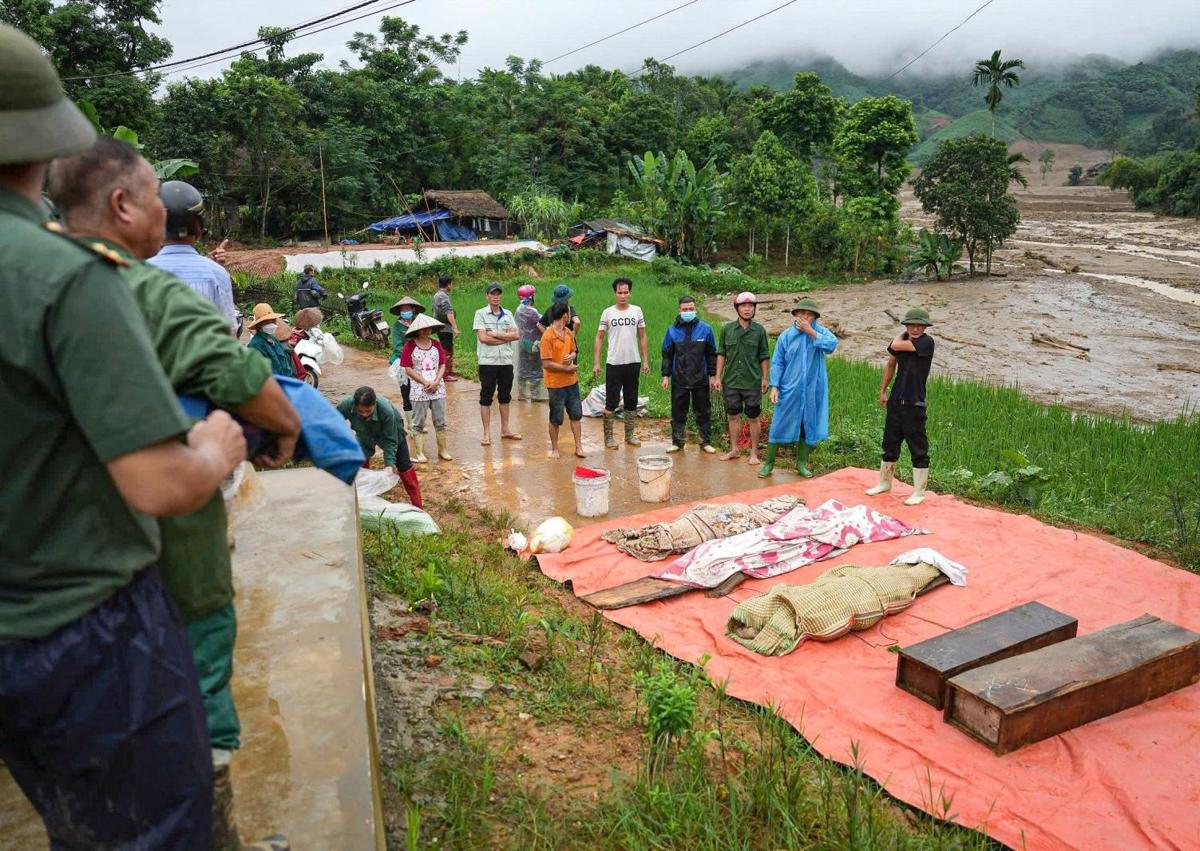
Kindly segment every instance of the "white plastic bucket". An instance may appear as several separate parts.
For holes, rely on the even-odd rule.
[[[577,512],[581,517],[592,517],[605,515],[609,514],[609,503],[610,475],[606,470],[603,475],[596,477],[582,477],[577,475],[573,475]]]
[[[642,501],[654,503],[667,501],[670,495],[671,479],[671,473],[673,466],[673,459],[665,455],[647,455],[638,457],[639,489],[640,497]]]

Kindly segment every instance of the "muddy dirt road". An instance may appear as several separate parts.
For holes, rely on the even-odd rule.
[[[513,428],[524,436],[519,442],[499,439],[498,409],[493,408],[493,444],[482,447],[477,383],[463,380],[448,385],[447,413],[449,449],[455,460],[448,462],[437,461],[431,422],[423,439],[429,463],[416,465],[423,492],[458,496],[465,502],[511,512],[530,530],[548,516],[561,515],[579,526],[593,521],[576,515],[572,474],[577,462],[611,471],[609,518],[649,511],[663,506],[640,501],[637,457],[664,453],[670,442],[661,420],[640,421],[641,448],[603,449],[602,421],[585,417],[582,425],[586,459],[575,459],[569,428],[565,424],[560,439],[561,459],[547,460],[547,404],[513,400],[511,407]],[[724,462],[715,455],[704,455],[690,438],[685,451],[674,455],[670,503],[681,504],[710,496],[752,489],[763,484],[745,458]],[[347,348],[345,363],[328,369],[319,389],[335,403],[361,385],[371,386],[399,407],[401,396],[388,373],[386,356]],[[778,484],[799,478],[783,462],[768,483]],[[396,491],[396,499],[406,499],[401,491]]]
[[[934,367],[936,373],[1019,386],[1031,398],[1104,414],[1129,414],[1142,420],[1169,419],[1200,406],[1200,372],[1200,337],[1200,221],[1168,218],[1135,211],[1125,195],[1099,186],[1065,187],[1069,166],[1101,161],[1105,154],[1074,146],[1023,144],[1024,153],[1034,162],[1043,147],[1057,148],[1057,167],[1043,180],[1034,163],[1025,167],[1031,186],[1016,193],[1023,218],[1016,235],[995,257],[993,268],[1007,277],[850,285],[818,292],[826,320],[841,330],[840,356],[882,362],[884,347],[898,327],[885,311],[900,317],[909,306],[926,306],[936,324],[931,333],[940,340]],[[783,302],[773,302],[760,310],[760,319],[773,334],[791,321]],[[903,196],[902,214],[916,225],[932,226],[909,191]],[[732,319],[733,309],[722,300],[709,302],[709,310]],[[1033,342],[1035,336],[1050,337],[1081,348],[1077,350]]]

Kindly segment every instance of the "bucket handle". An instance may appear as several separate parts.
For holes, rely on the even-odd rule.
[[[670,468],[665,468],[656,476],[649,480],[642,480],[642,483],[646,484],[650,484],[660,479],[666,475],[670,472]]]

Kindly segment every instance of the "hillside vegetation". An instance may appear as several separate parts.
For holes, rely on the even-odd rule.
[[[1200,50],[1176,50],[1130,66],[1106,56],[1087,56],[1057,68],[1032,65],[1022,73],[1021,86],[1006,92],[997,127],[997,136],[1012,141],[1023,138],[1102,147],[1142,155],[1169,150],[1194,148],[1200,138],[1200,123],[1193,114],[1200,73]],[[929,158],[937,141],[990,130],[990,119],[984,107],[982,92],[971,85],[968,67],[956,76],[905,76],[889,82],[855,74],[831,58],[800,61],[778,60],[754,63],[727,75],[737,86],[748,88],[762,83],[782,91],[790,87],[794,74],[803,70],[818,73],[835,94],[850,100],[893,93],[912,100],[923,143],[910,156],[917,163]]]

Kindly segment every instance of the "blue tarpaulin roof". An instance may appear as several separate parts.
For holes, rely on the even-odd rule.
[[[420,226],[424,226],[436,221],[442,221],[451,218],[451,213],[443,208],[433,212],[420,212],[402,215],[371,224],[367,227],[374,232],[384,232],[392,230],[415,230]]]

